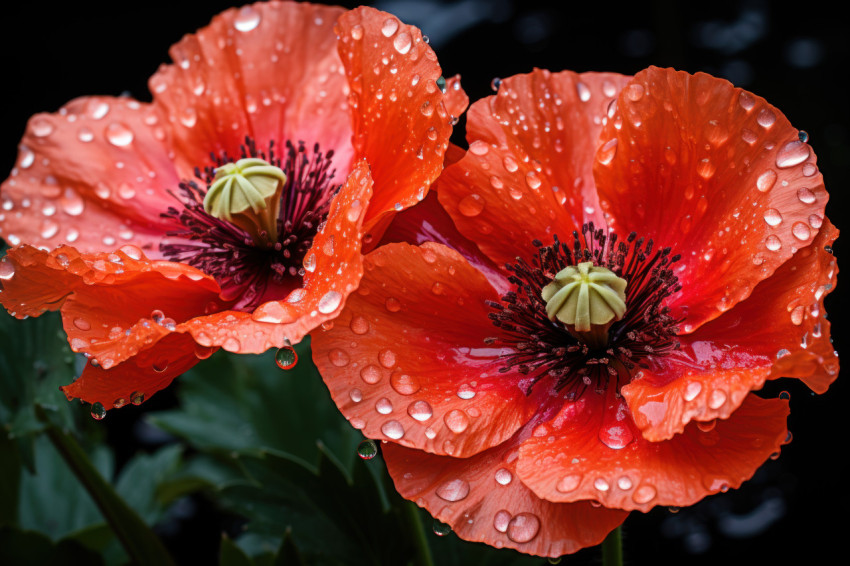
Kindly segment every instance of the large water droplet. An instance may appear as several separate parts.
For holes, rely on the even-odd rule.
[[[653,500],[657,496],[657,492],[656,488],[650,485],[642,485],[635,490],[631,498],[638,504],[642,505],[648,503]]]
[[[801,222],[796,222],[792,227],[792,235],[799,240],[804,241],[808,240],[811,236],[811,230],[805,223]]]
[[[470,423],[469,418],[465,412],[455,409],[446,414],[444,418],[444,421],[449,430],[456,434],[460,434],[466,430]]]
[[[467,497],[470,491],[470,486],[467,481],[457,478],[459,479],[450,480],[439,486],[436,490],[436,494],[442,499],[446,501],[453,502],[459,501]]]
[[[361,335],[366,334],[370,329],[370,324],[366,318],[360,315],[355,315],[352,319],[349,325],[350,329],[354,334]]]
[[[408,406],[408,414],[414,419],[418,421],[423,422],[429,419],[433,416],[433,411],[431,405],[425,401],[418,400]]]
[[[505,486],[510,484],[513,478],[513,476],[511,472],[505,468],[499,468],[495,473],[494,477],[497,483],[501,485]]]
[[[701,383],[694,381],[687,385],[683,396],[684,400],[688,402],[692,401],[698,396],[702,389]]]
[[[519,543],[525,543],[531,541],[537,536],[540,526],[540,521],[538,517],[531,513],[520,513],[513,517],[508,524],[507,535],[512,541]]]
[[[616,154],[618,141],[617,138],[613,138],[606,142],[599,150],[597,154],[597,158],[600,163],[607,165],[612,161]]]
[[[410,50],[412,45],[412,39],[410,35],[407,31],[403,31],[394,38],[393,43],[394,47],[399,53],[403,55],[407,54]]]
[[[777,154],[776,159],[776,165],[780,168],[788,168],[799,164],[805,161],[810,156],[810,149],[808,145],[798,140],[795,140],[784,145]]]
[[[782,221],[782,215],[777,209],[773,208],[768,208],[764,213],[764,219],[767,224],[771,226],[775,226],[779,225]]]
[[[389,18],[384,21],[381,30],[382,34],[386,37],[390,37],[395,34],[399,27],[399,22],[394,18]]]
[[[556,488],[558,492],[565,493],[569,493],[573,491],[578,488],[582,480],[582,474],[571,474],[565,476],[557,483]]]
[[[145,400],[145,396],[143,392],[136,391],[132,393],[130,397],[130,401],[132,404],[137,406],[142,404]]]
[[[400,422],[394,420],[390,420],[382,425],[381,430],[388,438],[396,440],[401,439],[404,435],[404,429]]]
[[[778,251],[782,246],[781,240],[775,235],[769,235],[765,240],[765,245],[768,250],[773,251]]]
[[[275,357],[275,361],[279,368],[283,370],[290,370],[296,366],[298,359],[295,349],[290,346],[285,346],[277,350]]]
[[[318,304],[318,311],[324,314],[329,314],[335,311],[340,305],[343,296],[338,292],[333,290],[326,293],[320,300]]]
[[[774,170],[770,169],[761,174],[758,178],[756,183],[758,190],[762,192],[766,192],[770,190],[774,185],[777,179],[777,174]]]
[[[402,372],[397,372],[391,375],[390,380],[391,387],[399,394],[407,396],[416,393],[421,387],[419,380],[415,377]]]
[[[371,364],[362,368],[360,372],[361,379],[368,384],[374,384],[378,382],[381,378],[381,370],[375,365]]]

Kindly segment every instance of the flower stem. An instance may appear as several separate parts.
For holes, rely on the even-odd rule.
[[[68,432],[64,431],[51,422],[41,406],[35,405],[37,418],[46,425],[45,432],[57,451],[92,498],[96,505],[130,557],[130,561],[141,566],[174,566],[174,562],[157,536],[114,490],[111,484],[106,481],[92,464],[78,443]]]
[[[410,536],[412,537],[416,551],[416,566],[434,566],[433,560],[426,536],[426,533],[421,518],[418,506],[410,501],[405,501],[403,505],[403,510],[409,530]]]
[[[621,525],[610,532],[602,543],[602,560],[603,566],[622,566],[623,562],[622,541]]]

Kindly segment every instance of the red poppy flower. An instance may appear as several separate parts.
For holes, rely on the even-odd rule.
[[[457,230],[431,199],[409,211],[410,223],[391,234],[420,245],[391,242],[366,256],[364,277],[331,330],[313,335],[314,357],[340,410],[368,437],[385,440],[384,455],[398,491],[452,527],[461,538],[553,557],[598,543],[633,510],[690,505],[709,494],[738,486],[786,441],[787,401],[754,396],[767,379],[795,376],[820,393],[835,379],[839,363],[830,343],[822,298],[834,287],[837,268],[829,247],[838,231],[823,217],[827,196],[807,137],[762,99],[712,76],[649,68],[632,78],[611,74],[536,71],[501,81],[497,94],[473,104],[468,114],[469,152],[442,172],[436,194]]]
[[[453,115],[464,111],[467,100],[456,77],[442,86],[440,66],[418,30],[381,11],[272,1],[229,10],[171,48],[174,65],[163,65],[151,79],[152,104],[126,98],[86,97],[72,101],[55,114],[38,114],[31,119],[21,144],[17,165],[0,189],[0,234],[13,247],[0,264],[0,302],[18,318],[59,309],[73,349],[92,358],[79,380],[63,388],[67,396],[110,407],[146,398],[216,349],[253,353],[297,342],[315,326],[335,316],[362,276],[361,243],[378,238],[393,214],[421,200],[441,170]]]

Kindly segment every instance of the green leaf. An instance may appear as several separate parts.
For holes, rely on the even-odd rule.
[[[317,439],[321,441],[349,467],[355,459],[354,449],[362,438],[338,412],[312,361],[308,339],[295,347],[300,360],[293,370],[281,371],[274,362],[274,351],[259,356],[247,355],[236,356],[221,352],[178,379],[179,393],[184,404],[177,410],[157,413],[149,419],[157,426],[184,439],[192,446],[202,451],[223,452],[256,456],[265,451],[276,451],[291,454],[309,462],[318,461]]]
[[[252,560],[235,544],[226,536],[222,537],[220,549],[220,566],[252,566]]]
[[[104,564],[100,555],[87,548],[78,542],[71,540],[65,540],[55,543],[41,533],[29,532],[10,526],[2,526],[0,530],[0,564],[19,566],[42,566],[48,564],[52,566],[74,566],[82,564],[89,566],[96,566]]]
[[[377,486],[366,462],[358,461],[353,464],[353,475],[349,476],[342,466],[324,447],[320,447],[317,469],[295,458],[275,453],[267,453],[259,457],[247,456],[240,458],[253,481],[253,485],[224,488],[219,501],[224,507],[248,518],[247,531],[258,535],[277,536],[283,553],[300,556],[304,563],[327,565],[406,564],[412,555],[413,549],[401,530],[399,517],[394,511],[385,509]],[[291,549],[282,540],[288,533],[292,540]]]
[[[142,518],[147,524],[152,525],[161,517],[166,507],[173,499],[163,499],[159,497],[158,488],[162,483],[179,469],[181,459],[182,447],[178,445],[171,445],[163,448],[151,455],[141,454],[133,458],[124,468],[116,483],[116,491]]]

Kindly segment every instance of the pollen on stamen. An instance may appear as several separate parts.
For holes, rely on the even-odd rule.
[[[176,191],[169,191],[178,203],[160,215],[180,227],[166,233],[168,237],[159,247],[166,259],[191,265],[214,277],[221,287],[223,299],[235,301],[233,309],[251,311],[264,301],[285,297],[288,292],[299,286],[305,272],[302,264],[320,225],[327,217],[332,199],[341,186],[333,183],[335,171],[332,167],[333,150],[323,153],[317,143],[309,149],[302,141],[297,146],[287,140],[282,156],[278,155],[275,143],[271,141],[267,150],[259,150],[252,139],[247,138],[238,157],[233,157],[224,152],[219,155],[211,154],[211,165],[195,168],[195,179],[182,181]],[[216,168],[245,158],[259,158],[285,171],[286,180],[282,188],[276,238],[272,238],[265,232],[256,237],[228,221],[213,217],[204,210],[203,203],[208,188],[215,178]]]
[[[631,234],[622,242],[615,233],[608,234],[590,224],[583,226],[581,235],[574,231],[571,246],[555,237],[551,245],[546,246],[539,240],[532,240],[537,252],[528,260],[517,258],[516,263],[505,265],[514,289],[496,301],[486,303],[493,309],[488,316],[501,333],[484,340],[488,344],[500,343],[513,351],[503,356],[502,373],[515,371],[526,377],[520,381],[527,395],[540,380],[546,380],[570,398],[580,395],[588,388],[602,392],[611,384],[618,389],[630,380],[634,368],[645,367],[649,356],[662,356],[680,347],[676,337],[680,320],[673,319],[664,303],[665,299],[681,288],[671,266],[681,258],[671,254],[671,248],[655,249],[654,242]],[[589,261],[606,268],[627,281],[626,308],[623,318],[609,326],[607,344],[590,346],[569,332],[565,325],[548,318],[541,290],[565,267]]]

